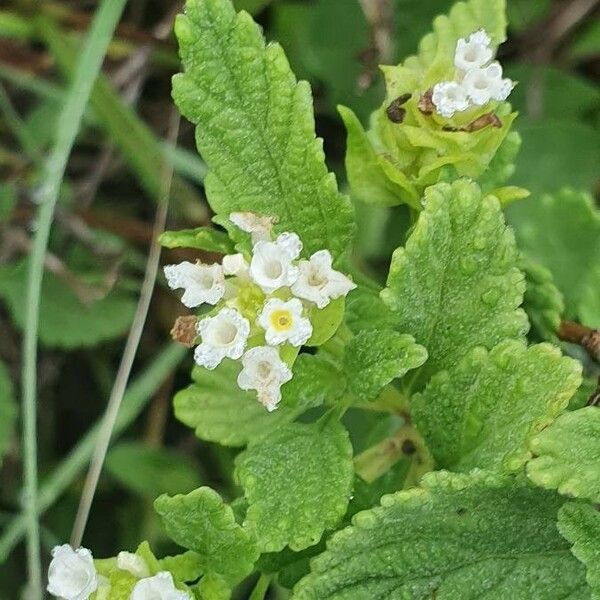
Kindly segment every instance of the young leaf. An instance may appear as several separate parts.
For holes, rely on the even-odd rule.
[[[4,363],[0,361],[0,466],[2,463],[2,459],[9,446],[10,438],[12,434],[16,416],[16,408],[14,396],[14,390],[10,374]]]
[[[174,556],[168,556],[159,560],[159,571],[167,571],[171,572],[174,578],[179,581],[186,582],[193,582],[202,574],[203,562],[202,557],[193,551],[188,551]]]
[[[333,535],[327,545],[327,551],[312,561],[312,572],[295,587],[294,600],[362,600],[368,598],[435,598],[439,600],[454,600],[458,598],[533,598],[544,600],[590,598],[583,567],[571,554],[568,545],[556,530],[556,513],[561,503],[559,498],[550,493],[515,484],[511,479],[498,479],[482,472],[465,475],[438,472],[426,475],[421,488],[382,497],[380,507],[354,515],[352,526]]]
[[[244,525],[255,531],[261,551],[276,552],[288,545],[292,550],[300,550],[317,543],[325,530],[335,527],[346,511],[351,492],[353,476],[352,449],[347,432],[338,421],[332,419],[311,424],[293,423],[282,427],[249,446],[236,460],[236,475],[245,492],[249,504]]]
[[[226,234],[212,228],[206,227],[198,227],[200,228],[175,231],[166,231],[161,234],[159,241],[163,247],[172,248],[191,248],[224,254],[229,254],[234,253],[234,245]]]
[[[153,503],[162,520],[168,534],[179,545],[197,553],[202,573],[218,575],[233,583],[237,582],[251,572],[258,555],[255,543],[250,534],[236,523],[231,509],[213,489],[202,487],[186,495],[168,496],[163,494]]]
[[[527,465],[527,474],[536,484],[546,488],[556,489],[562,494],[579,498],[585,498],[600,504],[600,410],[592,405],[560,416],[550,427],[531,440],[530,447],[534,457]]]
[[[173,79],[173,96],[182,113],[197,126],[197,146],[209,168],[205,183],[209,202],[223,224],[235,235],[235,229],[225,220],[232,211],[250,211],[277,217],[276,231],[293,231],[301,235],[306,255],[327,247],[338,260],[346,252],[354,229],[352,205],[349,200],[338,192],[334,176],[327,171],[321,141],[315,137],[311,93],[307,82],[297,82],[279,44],[266,45],[258,27],[246,13],[236,14],[229,0],[187,0],[186,14],[177,16],[176,30],[185,71]]]
[[[526,314],[517,307],[521,304],[525,287],[523,276],[517,268],[517,254],[513,236],[505,224],[498,201],[492,196],[483,197],[477,185],[466,180],[459,180],[450,185],[445,183],[427,188],[425,195],[425,208],[404,248],[397,249],[393,256],[386,288],[382,292],[383,301],[395,312],[397,329],[412,336],[428,350],[429,358],[419,373],[416,383],[417,388],[422,386],[432,374],[456,364],[474,346],[492,347],[503,338],[518,338],[528,330]]]
[[[559,512],[558,528],[561,534],[573,544],[572,552],[587,568],[587,580],[592,590],[592,600],[600,600],[600,514],[596,508],[581,502],[568,502],[562,506]]]
[[[410,370],[420,367],[427,358],[427,350],[415,342],[413,336],[401,334],[391,329],[374,329],[362,331],[349,341],[346,347],[344,359],[344,368],[350,393],[360,402],[374,400],[385,386],[395,379],[403,376]]]

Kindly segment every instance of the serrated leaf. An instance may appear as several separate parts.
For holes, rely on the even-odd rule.
[[[527,465],[527,474],[533,482],[545,488],[556,489],[562,494],[578,498],[585,498],[600,504],[600,409],[595,406],[589,406],[562,415],[548,428],[543,431],[531,441],[530,448],[534,458]]]
[[[226,234],[209,227],[199,227],[199,228],[175,231],[166,231],[161,234],[159,241],[163,247],[172,248],[191,248],[224,254],[230,254],[235,252],[233,243]]]
[[[67,284],[51,273],[46,271],[43,278],[40,307],[39,337],[42,345],[66,349],[93,346],[103,341],[120,336],[126,332],[132,320],[136,304],[131,295],[114,289],[104,298],[84,304]],[[26,306],[24,300],[26,292],[27,263],[23,261],[15,264],[0,267],[0,296],[6,303],[15,322],[20,328],[24,327]]]
[[[374,289],[359,285],[357,289],[350,294],[346,302],[345,322],[354,334],[366,329],[385,328],[389,328],[394,326],[395,316],[382,301],[378,291]]]
[[[207,487],[202,487],[186,495],[168,496],[163,494],[153,503],[162,520],[168,534],[179,545],[197,553],[202,572],[221,576],[231,583],[237,582],[251,572],[258,555],[255,543],[250,534],[236,523],[231,508],[225,504],[217,492]]]
[[[559,598],[580,599],[589,598],[583,567],[570,553],[568,545],[556,529],[556,514],[561,502],[555,495],[515,484],[511,479],[497,479],[480,472],[464,475],[439,472],[426,475],[420,488],[383,497],[381,507],[356,514],[352,526],[333,535],[327,545],[327,551],[312,561],[312,573],[302,580],[294,590],[293,600],[357,600],[390,598],[453,600],[460,598],[498,598],[552,600]]]
[[[350,340],[346,346],[344,358],[344,369],[348,383],[349,392],[360,402],[374,400],[385,386],[395,379],[403,376],[410,370],[420,367],[427,360],[427,352],[425,348],[416,343],[412,336],[402,334],[390,329],[363,330]]]
[[[568,502],[561,507],[558,516],[558,528],[561,534],[573,544],[572,552],[587,568],[587,580],[592,590],[592,600],[600,600],[600,514],[596,508],[581,502]]]
[[[2,459],[8,448],[15,423],[17,412],[12,381],[10,374],[4,363],[0,361],[0,466],[2,463]]]
[[[477,467],[493,470],[518,471],[531,456],[528,448],[529,442],[534,435],[553,421],[565,408],[581,382],[581,365],[573,359],[562,357],[559,350],[549,344],[541,344],[527,348],[524,343],[513,340],[505,340],[489,351],[477,347],[460,363],[451,369],[435,375],[422,393],[412,397],[411,404],[413,418],[440,467],[464,471]]]
[[[593,276],[593,270],[600,259],[600,213],[594,206],[592,197],[586,192],[564,189],[559,192],[531,198],[512,206],[508,212],[510,223],[513,225],[520,249],[550,270],[558,287],[564,296],[567,317],[573,318],[579,316],[579,306],[588,284],[588,278]]]
[[[492,196],[483,197],[477,185],[464,179],[450,184],[443,183],[426,189],[425,208],[404,248],[397,249],[393,255],[386,288],[382,292],[381,297],[396,316],[395,328],[414,337],[429,353],[428,360],[418,373],[414,386],[419,388],[437,371],[451,367],[475,346],[492,347],[503,338],[518,338],[527,331],[527,317],[518,307],[522,301],[525,284],[523,276],[517,268],[517,252],[512,232],[506,227],[498,201]]]
[[[227,446],[240,447],[290,421],[297,417],[297,412],[284,406],[279,406],[274,412],[268,412],[258,401],[255,393],[243,391],[237,385],[237,377],[241,367],[239,363],[226,360],[212,372],[202,368],[195,368],[193,372],[195,383],[177,393],[174,399],[175,416],[186,425],[195,429],[195,433],[200,439],[219,443]]]
[[[306,255],[327,247],[338,260],[347,250],[354,228],[352,207],[349,199],[338,192],[334,176],[327,171],[321,141],[315,137],[311,93],[307,82],[297,82],[279,44],[266,45],[258,27],[246,13],[236,14],[229,0],[188,0],[185,14],[178,17],[175,27],[185,71],[173,79],[173,96],[182,113],[197,126],[197,146],[209,168],[205,182],[208,199],[214,211],[224,219],[233,211],[250,211],[278,217],[276,231],[293,231],[301,235]],[[230,232],[236,235],[235,228],[228,224]]]
[[[330,420],[311,424],[292,423],[284,426],[258,441],[251,444],[236,460],[236,476],[243,488],[249,505],[244,525],[255,531],[261,551],[276,552],[288,546],[293,550],[300,550],[317,543],[325,530],[335,527],[346,511],[351,492],[353,475],[352,449],[347,432],[337,420]]]

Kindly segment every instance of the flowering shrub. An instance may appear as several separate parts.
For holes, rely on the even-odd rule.
[[[315,137],[310,89],[296,80],[279,45],[267,43],[247,12],[236,13],[229,0],[189,0],[176,25],[184,71],[173,79],[173,97],[182,114],[196,125],[197,147],[209,167],[205,189],[217,223],[227,234],[208,228],[163,234],[164,245],[220,252],[224,258],[211,264],[185,261],[164,267],[167,282],[193,314],[178,318],[172,336],[194,349],[193,383],[174,397],[175,415],[201,439],[241,450],[235,458],[235,476],[241,495],[229,503],[208,486],[184,495],[161,495],[154,505],[170,538],[185,551],[159,560],[145,542],[135,552],[93,561],[89,550],[55,547],[48,575],[48,592],[68,600],[226,599],[252,573],[262,574],[251,598],[263,598],[271,578],[298,600],[401,598],[600,598],[600,516],[594,506],[600,501],[600,410],[581,406],[582,364],[554,345],[562,300],[549,272],[521,254],[502,209],[528,192],[505,184],[520,140],[510,129],[515,117],[507,100],[515,84],[493,58],[506,33],[503,0],[467,0],[434,21],[434,31],[422,40],[418,53],[395,67],[384,67],[388,95],[366,131],[350,109],[339,108],[348,132],[347,171],[354,200],[381,206],[406,205],[411,221],[405,244],[394,251],[384,287],[354,265],[350,251],[355,230],[354,207],[327,169],[320,140]],[[350,438],[344,419],[354,410],[389,413],[388,428],[372,443]],[[590,202],[575,193],[575,204],[593,213]],[[528,344],[529,327],[541,343]]]

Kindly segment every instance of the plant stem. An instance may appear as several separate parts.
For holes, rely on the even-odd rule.
[[[261,574],[255,586],[250,595],[249,600],[264,600],[266,594],[270,585],[271,581],[271,577],[265,574]]]
[[[37,515],[38,478],[37,473],[37,426],[36,419],[37,373],[36,368],[40,297],[45,255],[55,208],[68,159],[95,79],[100,70],[105,52],[121,14],[126,0],[104,0],[96,14],[78,63],[76,73],[57,122],[56,140],[45,166],[45,178],[38,197],[40,207],[36,232],[34,238],[28,273],[23,350],[22,381],[23,407],[23,430],[24,481],[23,509],[27,527],[28,594],[32,600],[42,599],[42,584],[39,525]]]

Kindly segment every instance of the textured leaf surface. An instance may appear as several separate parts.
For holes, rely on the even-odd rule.
[[[396,378],[402,377],[410,370],[420,367],[427,358],[427,350],[415,342],[413,336],[401,334],[391,329],[363,330],[348,342],[344,358],[344,367],[350,393],[359,401],[365,401],[374,400],[385,386]]]
[[[344,515],[350,496],[353,478],[352,449],[347,432],[340,423],[334,420],[310,424],[293,423],[282,427],[261,440],[252,444],[236,459],[236,473],[249,503],[245,525],[255,531],[262,551],[276,552],[288,545],[293,550],[301,550],[318,542],[324,530],[333,528]]]
[[[352,207],[349,199],[338,192],[334,176],[327,171],[321,141],[315,137],[311,93],[307,82],[297,82],[279,44],[266,45],[258,27],[246,13],[236,15],[229,0],[188,0],[186,14],[177,18],[176,30],[185,72],[175,77],[173,95],[182,113],[197,126],[197,146],[210,170],[205,181],[208,199],[214,211],[223,218],[233,211],[252,211],[278,217],[277,231],[295,231],[301,236],[307,255],[326,247],[338,258],[346,251],[354,228]]]
[[[543,487],[556,489],[563,494],[580,498],[585,498],[600,504],[600,409],[594,405],[561,415],[549,428],[543,431],[531,441],[530,448],[535,457],[527,466],[527,474],[537,484]]]
[[[600,514],[596,508],[585,503],[569,502],[562,506],[559,513],[558,529],[563,536],[573,544],[572,552],[587,568],[587,580],[592,590],[592,600],[600,600]]]
[[[192,248],[216,253],[229,254],[234,252],[234,245],[226,234],[211,228],[205,227],[200,227],[195,229],[191,229],[174,231],[166,231],[161,234],[159,241],[163,247],[172,248]]]
[[[524,343],[506,339],[489,352],[482,348],[475,348],[459,365],[435,375],[422,393],[413,397],[411,404],[414,421],[428,443],[428,447],[441,467],[467,471],[475,467],[487,469],[515,471],[521,468],[530,456],[528,445],[531,438],[544,427],[551,423],[565,408],[581,382],[581,365],[576,361],[562,356],[557,348],[548,344],[541,344],[527,348]]]
[[[451,367],[474,346],[492,347],[502,339],[522,336],[528,328],[526,314],[517,307],[521,304],[525,287],[523,275],[517,268],[517,255],[513,235],[505,225],[498,201],[492,196],[482,197],[476,184],[460,179],[450,185],[444,183],[428,188],[425,195],[425,207],[405,247],[394,251],[386,288],[382,293],[383,301],[396,313],[396,329],[412,336],[427,349],[430,357],[418,374],[418,388],[435,372]]]
[[[162,520],[168,534],[179,545],[197,553],[202,572],[219,575],[232,582],[238,581],[250,572],[258,556],[255,543],[250,534],[236,523],[231,508],[225,504],[215,491],[205,486],[185,495],[170,496],[164,495],[155,500],[155,508]]]
[[[328,541],[327,551],[312,561],[312,572],[295,587],[294,600],[341,600],[428,599],[447,600],[485,598],[553,600],[566,597],[571,600],[590,598],[583,567],[571,554],[568,545],[556,530],[556,513],[562,501],[551,493],[515,485],[509,480],[497,480],[481,473],[462,475],[441,472],[425,476],[422,488],[382,497],[382,506],[356,515],[352,526],[337,533]]]
[[[389,328],[394,326],[395,320],[395,316],[382,301],[377,290],[361,285],[350,294],[346,302],[345,322],[353,333],[357,333],[362,330],[366,329]]]
[[[14,395],[14,390],[10,374],[4,363],[0,361],[0,466],[2,463],[3,454],[7,451],[15,422],[16,416],[16,407]]]

